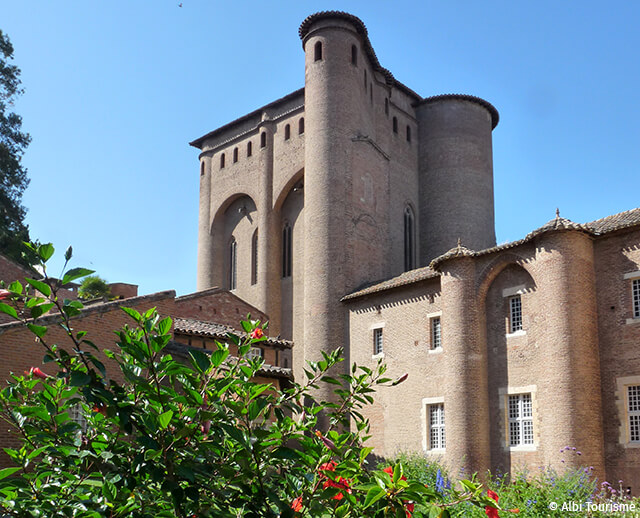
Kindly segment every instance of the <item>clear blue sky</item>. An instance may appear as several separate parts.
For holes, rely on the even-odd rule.
[[[109,281],[139,283],[141,294],[172,288],[183,294],[195,291],[197,235],[198,151],[187,142],[304,85],[304,58],[297,30],[301,20],[315,11],[334,9],[349,11],[363,19],[381,64],[419,94],[464,93],[480,96],[496,106],[502,119],[493,134],[497,242],[516,240],[553,217],[557,206],[563,216],[580,223],[640,206],[640,58],[640,2],[540,1],[323,1],[225,2],[206,0],[179,0],[96,1],[4,0],[0,8],[0,28],[11,37],[26,93],[15,106],[33,140],[24,158],[32,182],[24,197],[32,236],[63,249],[73,244],[78,265],[91,267]]]

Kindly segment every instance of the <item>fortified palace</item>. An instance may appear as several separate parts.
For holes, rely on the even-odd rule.
[[[445,462],[451,468],[509,471],[516,468],[592,466],[599,477],[623,481],[636,493],[640,488],[640,208],[581,225],[557,216],[519,241],[495,246],[492,135],[500,117],[492,104],[470,95],[442,95],[424,98],[400,82],[379,63],[362,20],[344,12],[322,12],[309,16],[298,29],[305,55],[305,87],[192,141],[200,151],[198,291],[220,286],[270,316],[271,335],[294,341],[294,350],[287,349],[295,377],[302,380],[305,361],[319,359],[321,353],[344,345],[348,362],[372,366],[382,357],[393,376],[410,373],[406,383],[380,391],[368,414],[372,424],[372,445],[381,456],[411,450]]]

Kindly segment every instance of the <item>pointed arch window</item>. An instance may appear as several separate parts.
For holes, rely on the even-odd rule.
[[[323,55],[322,42],[319,41],[315,43],[314,50],[314,61],[320,61],[323,59]]]
[[[416,267],[415,262],[415,220],[412,208],[411,207],[407,206],[404,212],[404,270],[407,271],[414,269]]]
[[[228,251],[229,255],[229,277],[228,281],[229,285],[229,290],[232,290],[236,289],[237,283],[237,243],[234,237],[232,237],[230,242]]]
[[[291,277],[292,273],[292,230],[290,225],[287,221],[283,227],[282,236],[282,277],[284,278]]]
[[[254,285],[257,283],[258,277],[258,231],[257,228],[254,232],[252,239],[251,256],[251,284]]]

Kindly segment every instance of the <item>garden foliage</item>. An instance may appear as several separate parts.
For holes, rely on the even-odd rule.
[[[15,373],[0,395],[2,416],[20,439],[21,446],[5,450],[15,466],[0,470],[0,513],[23,517],[316,517],[449,516],[454,507],[472,505],[492,516],[497,514],[495,496],[490,499],[479,484],[463,480],[459,486],[445,490],[406,476],[401,462],[375,467],[366,462],[372,450],[365,445],[370,427],[360,410],[373,401],[374,387],[400,383],[384,377],[385,366],[379,363],[375,369],[353,365],[347,373],[330,376],[342,359],[340,349],[306,366],[306,381],[283,388],[255,381],[264,360],[245,356],[252,346],[265,339],[260,321],[243,321],[243,336],[229,335],[228,340],[239,347],[239,356],[231,356],[228,344],[218,342],[216,351],[189,349],[189,362],[179,362],[164,350],[172,339],[170,318],[163,318],[153,309],[141,314],[133,309],[122,308],[131,318],[131,325],[117,331],[117,350],[103,352],[117,364],[117,376],[100,361],[102,348],[89,340],[86,331],[74,328],[74,318],[82,309],[82,302],[57,298],[58,286],[93,273],[78,267],[67,271],[56,280],[47,276],[46,264],[54,252],[52,245],[29,245],[38,258],[45,278],[13,283],[0,291],[0,310],[24,322],[42,345],[44,363],[55,364],[57,375],[48,375],[36,366],[27,373]],[[66,331],[67,343],[51,343],[39,317],[54,310],[59,313],[59,325]],[[338,403],[315,401],[313,389],[325,383],[334,384]],[[329,426],[320,431],[318,423],[321,412]]]

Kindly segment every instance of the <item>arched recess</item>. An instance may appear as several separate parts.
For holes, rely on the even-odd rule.
[[[304,169],[300,169],[288,179],[284,185],[278,190],[278,186],[274,186],[275,190],[273,198],[273,211],[280,211],[285,200],[294,188],[299,190],[303,189]]]
[[[539,430],[540,423],[535,412],[527,416],[518,414],[517,400],[513,416],[509,417],[509,398],[532,398],[535,407],[535,389],[530,389],[540,381],[533,376],[530,361],[536,363],[537,349],[532,341],[537,334],[535,316],[536,308],[541,305],[537,292],[537,285],[524,257],[508,252],[487,265],[481,275],[478,294],[481,337],[486,344],[490,418],[490,442],[492,466],[506,472],[512,470],[512,453],[509,446],[513,433],[523,438],[523,433],[516,428],[530,417],[534,436]],[[519,324],[516,329],[512,328],[514,317]],[[511,425],[516,427],[514,432],[510,432]],[[534,446],[526,443],[525,447]]]
[[[303,170],[301,170],[288,181],[286,186],[276,199],[276,215],[278,223],[279,251],[280,264],[277,266],[280,273],[281,305],[281,322],[280,333],[283,338],[298,340],[302,340],[302,334],[304,287],[303,281],[304,273],[304,196]]]
[[[255,299],[255,290],[251,282],[252,278],[252,244],[253,236],[257,229],[257,211],[256,204],[250,196],[244,193],[236,193],[225,200],[219,207],[214,216],[211,227],[213,262],[213,285],[226,289],[230,289],[231,260],[232,256],[229,252],[229,243],[235,242],[235,293],[252,304]]]

